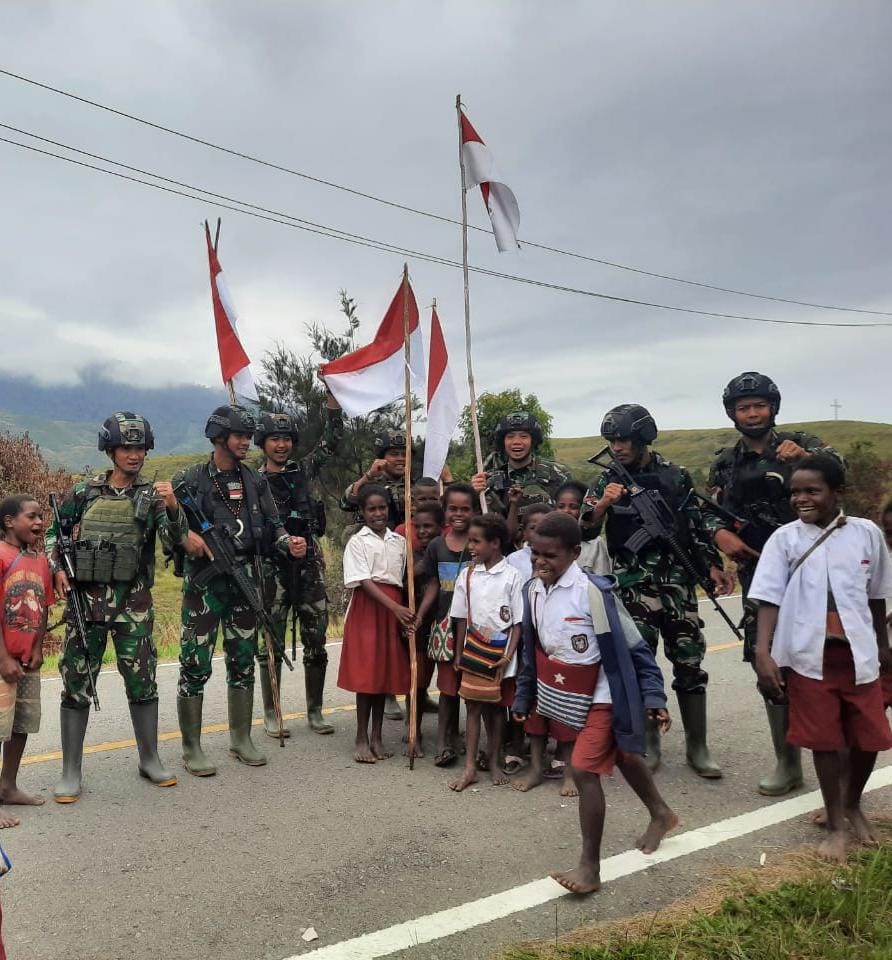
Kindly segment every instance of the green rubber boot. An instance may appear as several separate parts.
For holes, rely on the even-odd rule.
[[[774,772],[760,781],[758,785],[758,793],[767,796],[780,796],[799,788],[803,785],[800,748],[789,745],[786,741],[789,715],[788,704],[773,704],[766,701],[766,711],[777,763]]]
[[[253,712],[254,689],[253,685],[247,688],[227,688],[227,699],[230,739],[229,754],[248,766],[261,766],[267,763],[267,757],[259,751],[251,739],[251,731]]]
[[[699,776],[708,779],[718,779],[722,777],[721,768],[711,757],[707,743],[707,699],[705,693],[684,693],[677,690],[677,697],[686,740],[686,752],[687,762]]]
[[[129,707],[136,741],[139,759],[138,769],[140,776],[160,787],[168,787],[177,784],[177,777],[173,772],[165,769],[158,754],[158,700],[146,702],[130,703]]]
[[[324,719],[322,712],[323,694],[326,671],[326,663],[305,665],[305,685],[307,708],[307,721],[312,731],[322,736],[334,733],[334,727]]]
[[[646,717],[645,720],[645,751],[644,762],[648,769],[653,773],[661,766],[661,734],[659,728],[658,722]]]
[[[80,798],[82,786],[82,767],[83,747],[89,715],[89,708],[81,709],[73,709],[62,706],[60,710],[60,723],[63,769],[62,776],[54,789],[54,798],[56,802],[64,804],[74,803]]]
[[[202,721],[203,695],[191,697],[177,696],[177,712],[182,741],[182,754],[186,771],[195,776],[206,777],[215,775],[217,770],[204,753],[200,743]]]
[[[268,737],[279,739],[279,729],[274,706],[268,663],[265,657],[257,663],[260,682],[264,717],[264,730]],[[277,686],[281,696],[282,661],[276,661],[276,676]],[[283,730],[283,735],[286,739],[292,735],[286,726]]]

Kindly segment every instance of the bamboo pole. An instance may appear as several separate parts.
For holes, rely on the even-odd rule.
[[[465,337],[467,372],[469,391],[469,405],[474,441],[477,473],[483,472],[483,458],[478,419],[475,385],[472,364],[469,286],[467,209],[466,190],[466,175],[462,152],[462,119],[461,96],[459,93],[456,97],[456,106],[458,125],[458,139],[461,182],[462,242],[462,254],[464,297]],[[487,513],[486,492],[480,492],[481,512]]]
[[[408,608],[414,616],[415,610],[414,556],[412,546],[411,482],[412,454],[412,416],[410,371],[411,353],[409,323],[409,284],[408,265],[404,263],[403,282],[403,317],[404,347],[405,443],[404,508],[406,539],[406,572]],[[414,770],[415,753],[417,740],[418,706],[418,667],[414,628],[408,642],[410,665],[410,691],[407,699],[408,721],[408,732],[407,736],[410,770]]]

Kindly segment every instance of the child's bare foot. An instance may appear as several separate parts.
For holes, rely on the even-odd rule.
[[[810,817],[810,822],[814,825],[825,829],[827,825],[827,816],[825,808],[821,808],[821,809],[812,813]]]
[[[517,777],[511,781],[512,787],[520,792],[527,792],[540,785],[543,780],[543,774],[541,769],[535,769],[531,768],[525,776],[521,777]]]
[[[449,788],[454,791],[460,792],[478,781],[477,771],[474,769],[467,769],[467,767],[461,777],[449,784]]]
[[[580,862],[579,866],[573,870],[562,872],[550,871],[549,876],[562,886],[574,894],[583,895],[599,891],[601,884],[598,867]]]
[[[20,818],[13,816],[8,816],[1,812],[0,813],[0,829],[6,829],[15,827],[20,825]]]
[[[39,806],[45,804],[45,798],[35,795],[31,795],[26,793],[17,787],[9,789],[0,789],[0,803],[14,805],[30,805]]]
[[[846,810],[846,815],[852,832],[857,842],[865,846],[875,847],[879,845],[879,839],[876,835],[871,824],[864,815],[859,806],[855,808]]]
[[[644,833],[636,842],[637,849],[646,854],[650,854],[656,851],[665,835],[675,828],[679,822],[677,815],[668,806],[662,814],[653,817]]]
[[[381,760],[388,759],[393,757],[393,752],[385,750],[381,741],[372,741],[371,746],[371,752],[376,760]]]
[[[818,847],[817,853],[820,858],[833,862],[840,863],[846,863],[847,841],[847,833],[843,830],[837,831],[829,831],[827,836]]]
[[[574,781],[570,767],[566,767],[562,784],[560,791],[560,796],[565,797],[578,797],[578,790]]]
[[[502,770],[497,767],[489,769],[492,786],[500,786],[509,784],[511,782],[508,777],[504,774]]]
[[[354,758],[355,762],[360,763],[374,764],[377,760],[371,746],[367,740],[356,740],[355,745]]]

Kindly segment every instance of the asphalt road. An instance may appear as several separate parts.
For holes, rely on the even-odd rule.
[[[284,749],[254,730],[270,756],[267,767],[249,769],[226,756],[225,703],[222,663],[218,661],[206,695],[205,724],[222,727],[205,735],[206,750],[220,763],[217,777],[197,780],[181,770],[175,712],[176,667],[160,667],[162,755],[181,775],[176,788],[158,789],[137,777],[128,716],[121,680],[115,672],[103,673],[99,687],[103,710],[91,717],[87,738],[84,795],[79,803],[61,807],[49,799],[59,768],[58,679],[43,683],[44,728],[29,743],[19,782],[48,797],[45,807],[21,810],[22,825],[0,836],[15,869],[0,882],[5,936],[11,960],[203,959],[224,955],[233,960],[279,960],[518,886],[575,863],[579,841],[576,801],[559,798],[557,784],[549,783],[526,795],[485,784],[458,796],[446,789],[450,774],[420,759],[412,772],[399,753],[402,724],[385,720],[385,735],[398,757],[369,767],[352,762],[354,718],[350,696],[334,686],[340,645],[332,645],[327,701],[337,732],[328,738],[310,734],[302,717],[289,723],[294,734]],[[666,738],[659,785],[688,830],[773,803],[755,793],[755,783],[770,763],[771,753],[760,697],[726,626],[704,605],[709,652],[711,743],[726,775],[720,782],[704,782],[685,766],[681,725]],[[567,898],[395,955],[426,959],[479,958],[509,942],[555,935],[589,919],[625,916],[684,895],[724,865],[756,864],[762,851],[778,856],[787,845],[810,840],[816,831],[801,818],[616,881],[593,898]],[[622,779],[607,781],[608,815],[603,852],[606,857],[631,848],[645,814]],[[285,713],[304,710],[301,667],[283,680]],[[872,793],[869,807],[889,806],[892,788]],[[320,939],[308,944],[300,936],[312,925]],[[809,766],[805,790],[817,786]],[[424,728],[432,733],[435,717],[424,717]]]

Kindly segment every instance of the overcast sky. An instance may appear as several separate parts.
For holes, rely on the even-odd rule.
[[[454,97],[458,92],[519,201],[524,239],[665,273],[763,294],[892,311],[892,136],[889,123],[891,5],[879,2],[603,2],[371,3],[149,2],[138,4],[6,0],[0,12],[0,67],[353,188],[456,218],[460,212]],[[219,383],[201,221],[219,208],[112,179],[0,143],[0,369],[71,382],[84,365],[99,363],[121,381]],[[889,420],[892,328],[844,330],[712,319],[610,302],[472,275],[471,298],[477,389],[528,388],[554,414],[556,435],[594,434],[606,409],[619,402],[644,402],[664,428],[722,425],[721,389],[730,376],[752,367],[773,375],[784,395],[783,420],[828,419],[836,396],[847,419]],[[460,230],[206,149],[0,75],[0,122],[299,217],[452,259],[461,257]],[[220,253],[249,354],[258,360],[276,339],[303,351],[305,322],[341,326],[337,291],[344,286],[359,303],[364,341],[370,339],[399,281],[403,258],[224,211]],[[734,296],[639,276],[529,248],[500,256],[490,235],[471,233],[471,263],[578,288],[708,310],[812,321],[892,321]],[[409,260],[420,306],[436,298],[462,394],[465,388],[461,272]],[[472,224],[488,225],[478,190],[468,197]]]

